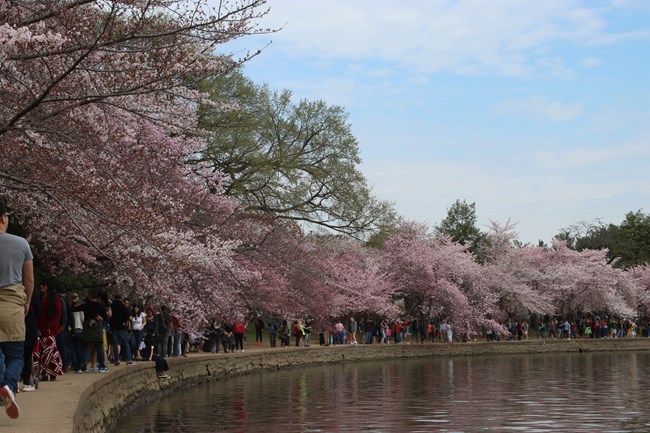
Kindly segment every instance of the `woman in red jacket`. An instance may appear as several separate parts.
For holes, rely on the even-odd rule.
[[[56,295],[55,287],[41,284],[42,299],[40,304],[41,312],[38,318],[38,327],[40,334],[40,340],[39,361],[41,377],[42,380],[54,380],[59,376],[63,374],[63,369],[61,357],[58,349],[56,345],[56,336],[63,331],[61,325],[61,319],[62,309],[60,297]]]
[[[233,323],[232,327],[232,331],[235,337],[235,350],[240,350],[242,353],[244,350],[244,341],[245,327],[243,319],[238,319]]]

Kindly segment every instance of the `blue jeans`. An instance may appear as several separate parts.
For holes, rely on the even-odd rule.
[[[120,361],[120,358],[124,358],[128,362],[132,360],[130,347],[128,334],[128,330],[113,330],[112,333],[113,353],[115,358],[116,363]],[[121,352],[118,352],[118,343],[121,348]]]
[[[69,339],[70,341],[69,335],[67,331],[63,331],[56,335],[55,339],[57,348],[60,354],[64,373],[67,369],[70,363],[69,356],[68,348],[69,350]]]
[[[105,359],[104,346],[102,342],[98,342],[96,343],[88,343],[85,345],[84,364],[87,364],[90,360],[90,353],[92,347],[96,347],[97,355],[97,367],[102,368],[106,367],[105,363]]]
[[[24,350],[24,341],[16,341],[12,342],[0,342],[0,348],[4,357],[4,369],[1,386],[8,385],[11,390],[15,393],[17,390],[18,379],[20,378],[24,362],[23,358]]]
[[[70,351],[72,362],[72,366],[75,371],[79,371],[82,370],[84,361],[84,348],[85,346],[83,342],[82,333],[82,329],[75,329],[74,334],[71,339],[71,343]]]
[[[167,333],[160,336],[157,336],[156,345],[156,354],[163,358],[167,357],[168,345],[169,340],[171,336],[171,333]]]
[[[141,343],[144,337],[144,331],[142,330],[132,330],[131,333],[130,346],[132,357],[135,355],[137,356],[138,351]]]
[[[181,354],[182,333],[178,332],[178,333],[173,334],[173,356],[180,356]]]

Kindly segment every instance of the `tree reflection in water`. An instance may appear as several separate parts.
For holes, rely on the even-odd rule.
[[[650,407],[646,400],[650,383],[649,352],[488,356],[440,359],[413,359],[376,362],[359,362],[265,373],[206,384],[179,391],[139,409],[117,427],[117,433],[216,432],[417,432],[424,431],[457,432],[513,431],[528,432],[650,432]]]

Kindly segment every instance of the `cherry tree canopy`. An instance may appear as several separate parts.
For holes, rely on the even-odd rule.
[[[640,266],[630,269],[629,271],[637,283],[641,288],[641,293],[642,291],[639,307],[639,311],[645,315],[650,317],[650,265],[643,265],[645,266]]]
[[[367,249],[355,241],[304,235],[294,221],[279,221],[272,215],[241,215],[243,197],[222,195],[223,174],[200,162],[208,143],[197,121],[197,107],[232,108],[199,93],[195,84],[205,78],[220,76],[251,56],[236,60],[228,55],[215,55],[215,50],[231,39],[266,31],[255,24],[266,12],[263,0],[220,1],[218,10],[209,11],[202,1],[149,0],[0,0],[0,187],[43,265],[53,268],[88,268],[118,285],[193,313],[196,322],[215,316],[228,318],[243,310],[265,309],[290,314],[334,315],[369,310],[389,316],[397,315],[396,302],[403,302],[406,315],[427,315],[450,319],[460,332],[474,333],[487,326],[499,331],[498,318],[524,311],[548,314],[603,310],[622,316],[631,316],[648,303],[647,267],[625,273],[606,264],[606,251],[572,251],[559,241],[550,248],[513,248],[507,231],[496,230],[486,244],[482,264],[463,246],[443,236],[433,236],[422,226],[406,223],[390,234],[381,251]],[[338,203],[327,203],[333,214],[339,215]]]
[[[358,241],[331,236],[313,235],[304,235],[295,223],[280,219],[264,224],[252,224],[248,221],[238,226],[238,237],[243,240],[237,250],[237,260],[247,269],[254,270],[253,276],[244,282],[238,282],[247,309],[255,311],[267,311],[291,316],[332,317],[360,311],[369,311],[391,316],[396,316],[395,304],[391,302],[391,289],[379,268],[377,252],[366,248]],[[241,229],[247,227],[246,233]]]
[[[566,242],[560,241],[555,242],[552,247],[531,247],[513,248],[510,242],[517,237],[511,227],[493,224],[489,241],[488,260],[485,266],[492,270],[485,275],[490,275],[495,279],[490,285],[498,297],[500,309],[510,315],[528,311],[540,314],[567,314],[581,312],[605,311],[623,317],[635,317],[638,306],[646,302],[646,296],[638,283],[630,273],[614,267],[608,263],[607,250],[590,250],[576,251],[568,248]]]
[[[245,279],[249,273],[236,265],[233,256],[237,241],[228,240],[220,233],[228,223],[235,204],[212,192],[219,189],[220,177],[200,165],[187,165],[187,158],[205,145],[196,127],[195,107],[204,99],[187,85],[230,69],[235,62],[228,56],[214,56],[215,47],[237,37],[261,31],[254,23],[265,12],[263,0],[223,1],[218,11],[208,11],[202,2],[159,0],[102,1],[76,0],[51,0],[47,1],[0,1],[0,188],[28,233],[41,260],[53,267],[90,265],[109,270],[117,283],[136,286],[142,294],[156,294],[158,300],[184,305],[192,298],[214,296],[225,274]],[[220,302],[226,302],[229,290],[219,294]]]
[[[407,314],[412,316],[437,317],[452,321],[455,328],[462,333],[476,334],[486,326],[498,330],[503,328],[494,321],[497,312],[495,299],[485,283],[484,270],[465,246],[453,242],[446,236],[434,236],[428,233],[426,226],[407,223],[389,237],[384,246],[383,269],[394,288],[395,296],[404,299]]]

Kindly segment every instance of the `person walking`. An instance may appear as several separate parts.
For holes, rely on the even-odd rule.
[[[73,311],[73,308],[80,305],[81,301],[77,292],[72,294],[71,302],[72,301],[70,310],[72,313],[72,318],[71,325],[73,333],[71,339],[72,343],[71,352],[73,362],[72,366],[75,372],[79,373],[83,372],[84,355],[85,347],[83,341],[83,329],[84,313],[81,311]]]
[[[295,320],[294,323],[293,331],[296,341],[295,347],[299,347],[302,340],[304,336],[304,329],[301,321],[299,320]]]
[[[140,346],[144,338],[144,334],[147,321],[147,314],[141,310],[140,306],[136,305],[132,305],[130,320],[131,322],[131,329],[130,346],[132,359],[140,360],[142,359]]]
[[[357,335],[356,337],[357,331],[357,324],[353,316],[350,319],[349,328],[350,344],[353,345],[357,345]]]
[[[114,365],[118,366],[123,358],[127,365],[133,365],[132,355],[128,332],[130,323],[130,312],[128,308],[125,304],[121,295],[117,294],[111,304],[111,315],[109,319],[112,335],[112,340],[114,361]]]
[[[304,337],[303,346],[306,347],[310,347],[310,341],[313,330],[313,319],[310,318],[305,321],[305,323],[303,326],[304,333]]]
[[[28,392],[36,390],[36,382],[33,377],[33,354],[34,350],[38,345],[38,325],[37,321],[40,313],[40,302],[37,291],[33,292],[29,310],[25,318],[25,322],[26,332],[24,344],[24,359],[23,368],[21,374],[21,378],[23,382],[23,386],[20,391]]]
[[[168,345],[171,335],[171,321],[170,312],[167,306],[163,305],[160,309],[160,312],[156,315],[155,322],[155,332],[156,354],[162,358],[165,358],[168,354]]]
[[[244,350],[244,344],[245,326],[243,317],[238,317],[232,325],[232,331],[234,335],[235,341],[235,350],[243,352]]]
[[[4,358],[4,370],[0,385],[0,395],[4,402],[7,415],[14,419],[19,417],[20,411],[15,399],[18,381],[23,367],[25,331],[25,316],[29,310],[34,286],[33,265],[33,256],[28,242],[23,238],[7,233],[10,215],[5,200],[0,197],[0,348]]]
[[[104,346],[104,337],[103,332],[104,326],[104,322],[109,319],[107,306],[102,301],[99,292],[95,289],[90,289],[85,302],[75,305],[72,309],[73,312],[83,312],[82,337],[84,345],[84,354],[83,358],[82,371],[97,371],[101,373],[109,372],[106,366],[106,360]],[[86,368],[89,361],[91,361],[91,355],[94,350],[96,357],[96,368],[92,363],[90,369]]]

